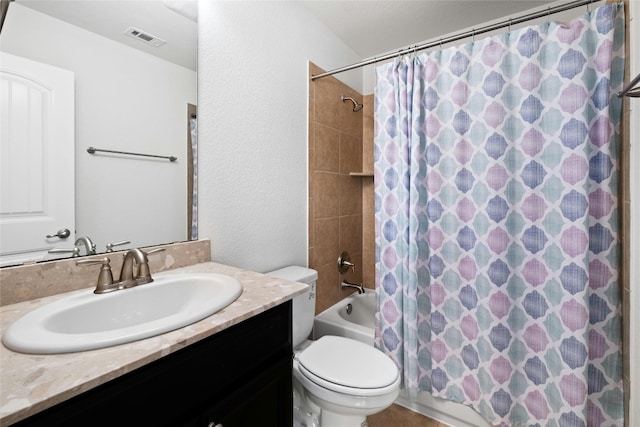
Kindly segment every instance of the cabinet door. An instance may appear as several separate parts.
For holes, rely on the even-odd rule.
[[[229,393],[225,398],[210,408],[203,411],[200,426],[205,427],[221,425],[223,427],[244,427],[249,426],[272,427],[292,426],[292,392],[291,360],[282,360],[269,369],[245,384],[240,385]]]

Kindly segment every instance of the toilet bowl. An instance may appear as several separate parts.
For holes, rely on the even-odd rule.
[[[390,406],[398,396],[400,381],[399,371],[394,362],[387,356],[373,347],[361,342],[349,338],[326,335],[315,341],[306,340],[312,329],[315,312],[315,282],[317,278],[316,271],[300,267],[286,267],[266,274],[276,277],[309,284],[310,291],[293,299],[293,343],[294,351],[293,368],[294,390],[294,426],[351,427],[359,427],[366,426],[366,417],[381,411]],[[302,390],[303,396],[295,396],[296,390]],[[295,420],[308,419],[304,424]]]
[[[372,347],[358,341],[338,336],[324,336],[294,355],[293,368],[294,378],[303,386],[306,398],[320,408],[320,421],[322,426],[344,427],[361,426],[368,416],[386,409],[395,401],[399,392],[400,377],[396,365],[386,355]]]

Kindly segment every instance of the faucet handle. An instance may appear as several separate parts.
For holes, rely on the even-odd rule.
[[[113,252],[113,247],[118,246],[129,244],[132,242],[128,241],[119,241],[121,242],[112,243],[108,243],[106,246],[106,252]]]
[[[354,273],[355,271],[355,264],[350,262],[350,256],[348,252],[344,251],[343,251],[338,258],[337,262],[338,264],[338,269],[341,274],[344,274],[351,268]]]
[[[110,265],[110,259],[107,257],[99,259],[85,259],[77,261],[76,265],[80,266],[89,265],[102,264],[94,293],[99,294],[109,292],[118,289],[118,284],[113,282],[113,277]]]
[[[48,253],[52,254],[65,253],[72,253],[72,257],[78,257],[80,253],[80,248],[76,246],[73,246],[75,247],[69,249],[59,248],[54,248],[48,251]]]
[[[150,255],[165,251],[166,249],[162,247],[153,249],[144,252],[148,255]]]
[[[138,264],[137,269],[138,267],[136,278],[138,284],[144,284],[152,282],[153,280],[151,276],[150,268],[148,262],[147,256],[150,255],[156,254],[156,253],[165,251],[165,248],[157,248],[147,251],[140,250],[144,256],[144,262]]]

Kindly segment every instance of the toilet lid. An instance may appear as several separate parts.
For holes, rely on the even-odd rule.
[[[399,374],[395,363],[387,356],[373,347],[359,341],[342,337],[326,335],[314,342],[297,356],[299,365],[307,372],[327,382],[351,388],[368,389],[375,389],[387,387],[395,383],[398,379]]]

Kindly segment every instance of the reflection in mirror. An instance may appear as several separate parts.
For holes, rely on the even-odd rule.
[[[17,0],[10,3],[2,29],[0,48],[2,55],[2,194],[0,206],[0,265],[13,265],[21,262],[45,260],[87,253],[87,245],[74,243],[86,236],[96,246],[96,253],[158,244],[197,238],[197,188],[195,174],[197,162],[196,85],[197,1],[126,0],[108,1],[71,1]],[[57,71],[70,78],[70,125],[63,138],[54,137],[58,121],[50,121],[50,111],[56,111],[58,94],[28,70],[42,68]],[[88,148],[178,157],[175,162],[160,158],[101,152],[87,153]],[[56,219],[55,199],[72,211],[70,219]],[[17,71],[5,68],[5,57],[18,57]],[[33,243],[25,244],[27,233],[25,229],[34,231]],[[17,232],[6,232],[7,226],[23,223]],[[35,220],[43,221],[42,230],[32,226]],[[38,150],[15,149],[30,144]],[[69,163],[59,172],[51,172],[65,162]],[[71,230],[65,239],[58,231]],[[69,252],[50,254],[51,249]],[[26,99],[28,108],[18,107]],[[48,174],[63,182],[58,185]],[[71,145],[66,154],[64,144]]]

